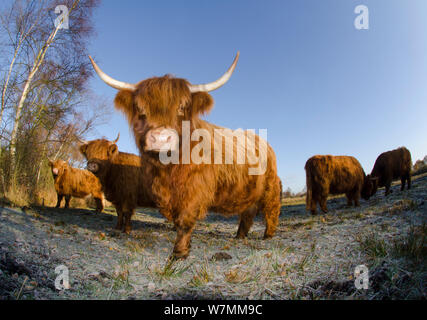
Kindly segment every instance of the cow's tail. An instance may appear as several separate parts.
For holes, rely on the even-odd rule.
[[[306,176],[306,209],[309,210],[311,209],[312,195],[312,185],[313,185],[311,169],[310,162],[307,162],[305,166]]]
[[[283,187],[281,179],[279,177],[280,192],[280,202],[282,202],[283,198]]]

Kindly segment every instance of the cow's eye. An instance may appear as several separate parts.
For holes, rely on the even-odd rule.
[[[184,105],[180,105],[178,109],[178,115],[183,116],[184,116],[185,112],[185,107]]]

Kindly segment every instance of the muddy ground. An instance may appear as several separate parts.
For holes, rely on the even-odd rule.
[[[234,240],[238,225],[237,217],[228,219],[214,213],[198,223],[192,238],[192,249],[188,259],[171,265],[165,264],[171,252],[175,235],[173,228],[156,210],[140,209],[133,219],[133,232],[129,235],[114,232],[112,228],[116,222],[115,209],[108,209],[103,213],[80,209],[59,209],[39,207],[23,208],[0,208],[0,299],[425,299],[427,295],[427,176],[421,176],[414,180],[412,190],[400,192],[400,185],[393,186],[393,193],[385,199],[383,189],[368,201],[361,201],[360,208],[346,207],[346,198],[335,198],[328,201],[329,213],[312,217],[306,210],[304,203],[285,204],[282,208],[279,227],[274,239],[263,241],[264,224],[261,216],[257,218],[247,240]],[[356,289],[354,282],[354,271],[357,265],[366,265],[369,270],[369,289]],[[56,267],[65,265],[69,269],[70,288],[66,290],[55,289]]]

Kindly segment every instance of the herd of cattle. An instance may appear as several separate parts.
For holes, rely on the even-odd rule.
[[[159,153],[165,145],[170,145],[172,132],[178,133],[178,142],[182,134],[181,121],[190,121],[190,130],[203,129],[213,136],[215,129],[221,128],[199,118],[213,108],[213,98],[208,92],[218,89],[228,81],[237,65],[239,53],[233,63],[222,77],[211,83],[195,85],[184,79],[175,78],[169,75],[147,79],[135,84],[115,80],[103,72],[90,57],[94,70],[104,82],[118,91],[114,101],[116,108],[124,113],[133,131],[140,156],[119,151],[116,144],[119,138],[113,141],[102,139],[81,142],[80,151],[87,160],[87,170],[72,168],[62,160],[49,161],[58,197],[57,208],[65,195],[65,207],[69,206],[70,198],[91,195],[96,199],[97,211],[103,211],[104,197],[114,205],[118,218],[115,228],[127,233],[131,232],[131,218],[137,207],[155,207],[170,221],[174,223],[177,232],[172,259],[186,258],[189,253],[192,232],[197,220],[203,219],[209,210],[229,216],[239,214],[240,220],[236,238],[246,238],[255,217],[260,211],[264,215],[266,226],[264,238],[272,238],[278,224],[281,205],[282,184],[277,174],[276,159],[273,149],[268,144],[266,169],[263,175],[249,175],[248,169],[259,164],[235,161],[224,164],[184,162],[165,164],[159,160]],[[366,175],[360,164],[353,156],[315,156],[309,159],[305,166],[307,182],[307,209],[315,215],[318,202],[323,212],[327,212],[326,202],[328,194],[346,194],[349,204],[359,205],[360,195],[366,200],[376,192],[378,187],[385,186],[387,196],[393,179],[401,178],[403,191],[405,183],[410,187],[411,156],[406,147],[380,154],[370,175]],[[227,150],[211,142],[211,157],[226,156]],[[196,141],[190,141],[190,151],[196,146]],[[259,142],[265,141],[256,135]],[[255,152],[260,152],[257,145]]]

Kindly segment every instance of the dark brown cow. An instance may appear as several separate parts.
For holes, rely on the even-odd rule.
[[[318,155],[311,157],[305,164],[307,192],[306,199],[306,208],[314,215],[316,214],[317,204],[318,202],[323,212],[327,213],[327,198],[329,194],[335,195],[342,194],[346,194],[348,205],[352,205],[353,201],[355,206],[359,206],[359,201],[361,194],[365,192],[366,178],[364,170],[356,158],[349,156]]]
[[[135,138],[142,160],[145,181],[143,185],[161,211],[170,212],[177,232],[172,258],[183,258],[188,257],[191,237],[196,221],[204,218],[208,209],[228,216],[239,214],[240,220],[237,237],[246,238],[256,213],[263,212],[266,223],[264,238],[271,238],[275,233],[280,212],[280,181],[277,175],[276,158],[271,147],[257,135],[241,131],[240,138],[255,137],[252,151],[247,150],[244,164],[238,163],[237,159],[238,147],[231,151],[223,146],[223,139],[230,138],[229,134],[221,130],[222,128],[202,120],[200,116],[209,112],[213,106],[213,98],[207,92],[217,89],[228,81],[237,63],[238,55],[227,72],[218,80],[212,83],[201,85],[192,85],[187,80],[167,76],[151,78],[133,85],[113,79],[107,75],[91,60],[95,70],[104,82],[119,90],[115,99],[115,106],[125,114],[133,130]],[[200,153],[198,141],[187,141],[185,137],[187,128],[189,134],[204,132],[210,138],[207,149],[202,150],[204,161],[200,162],[185,158],[185,150]],[[166,164],[160,158],[164,149],[169,149],[171,155],[177,155],[179,161]],[[249,174],[250,170],[261,166],[264,170],[259,174]],[[231,157],[231,163],[223,164],[226,157]],[[252,161],[248,165],[248,158],[255,159],[257,154],[258,162]],[[219,157],[222,161],[213,161]]]
[[[65,195],[65,208],[69,208],[71,197],[83,198],[89,195],[89,194],[93,196],[96,202],[97,207],[96,211],[102,212],[103,208],[103,201],[104,197],[102,191],[101,184],[97,177],[90,172],[89,171],[70,167],[65,161],[59,160],[53,161],[49,160],[49,165],[51,169],[54,180],[54,184],[57,195],[57,202],[56,207],[59,208]]]
[[[117,142],[119,137],[114,141],[109,141],[105,139],[99,139],[83,143],[80,147],[80,151],[87,158],[87,169],[93,173],[100,179],[105,196],[108,201],[112,202],[116,209],[118,220],[115,228],[129,234],[131,230],[131,218],[134,213],[136,207],[140,206],[145,207],[152,207],[155,205],[145,193],[145,189],[141,186],[144,180],[140,157],[135,155],[118,151]]]
[[[405,186],[405,181],[409,190],[411,186],[411,172],[412,164],[411,155],[408,149],[403,147],[397,149],[380,154],[376,160],[372,171],[368,178],[370,178],[371,182],[368,186],[368,197],[374,195],[379,187],[385,187],[385,193],[386,197],[391,191],[390,188],[393,180],[401,178],[401,191],[403,191]]]

